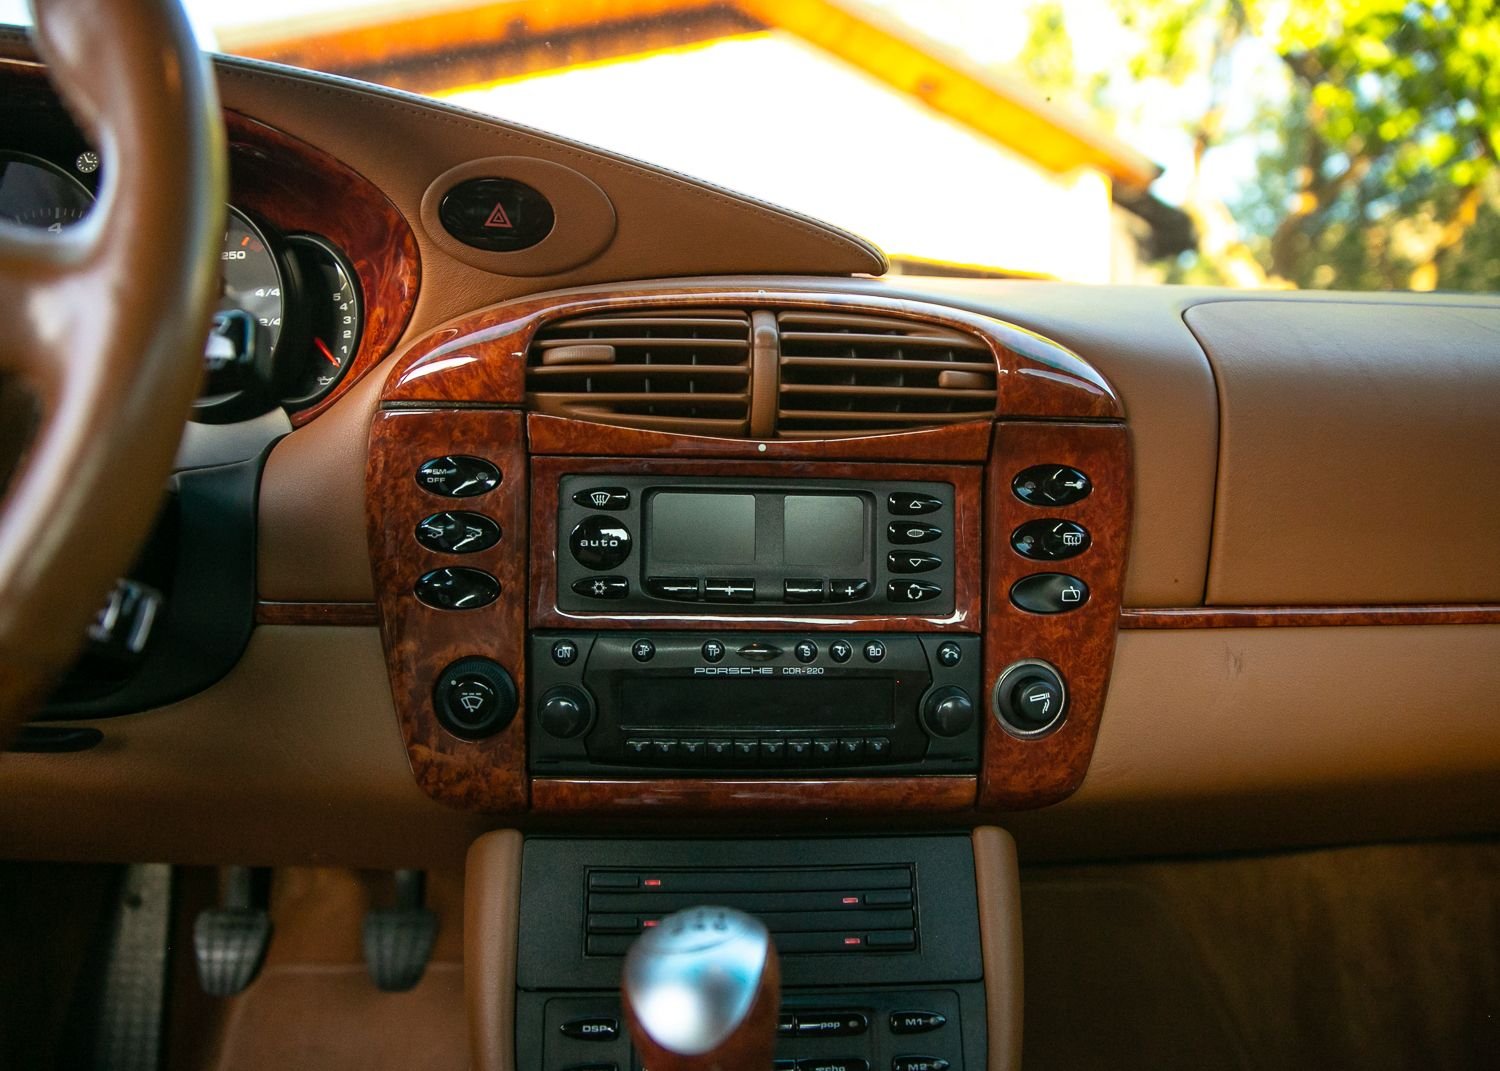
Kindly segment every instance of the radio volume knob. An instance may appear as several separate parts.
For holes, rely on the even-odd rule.
[[[561,685],[548,690],[542,697],[538,705],[537,715],[540,726],[550,735],[562,738],[573,738],[584,732],[592,719],[592,704],[587,694],[576,687]]]
[[[974,725],[975,713],[972,698],[961,688],[949,686],[935,690],[924,705],[923,718],[928,729],[934,734],[945,737],[956,737]]]

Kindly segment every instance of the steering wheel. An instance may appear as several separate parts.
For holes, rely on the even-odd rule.
[[[218,251],[225,223],[227,155],[214,78],[176,0],[35,0],[36,45],[58,89],[100,152],[106,175],[100,197],[87,219],[57,235],[0,225],[0,397],[27,396],[33,427],[0,498],[0,745],[38,704],[55,676],[73,658],[90,620],[151,529],[201,374],[201,356],[219,283]],[[15,412],[0,415],[14,426]]]

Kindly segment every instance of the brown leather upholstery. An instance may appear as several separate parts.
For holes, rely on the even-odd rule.
[[[153,520],[199,377],[202,349],[218,281],[216,253],[223,227],[226,168],[222,121],[211,75],[177,3],[166,0],[53,0],[37,5],[37,42],[67,100],[101,149],[106,175],[102,199],[85,223],[58,235],[7,227],[0,239],[0,374],[13,373],[30,387],[41,414],[39,428],[0,508],[0,737],[23,717],[55,671],[67,663],[109,586],[130,560]]]

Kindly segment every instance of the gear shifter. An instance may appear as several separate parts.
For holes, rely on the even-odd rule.
[[[762,922],[734,909],[696,906],[663,919],[633,944],[624,963],[622,994],[625,1016],[635,1045],[648,1071],[770,1071],[773,1057],[780,998],[780,965],[772,938]]]

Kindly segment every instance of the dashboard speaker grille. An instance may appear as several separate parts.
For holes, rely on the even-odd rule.
[[[789,438],[890,431],[989,419],[996,408],[996,363],[988,346],[979,338],[949,328],[890,317],[815,311],[784,311],[777,316],[780,340],[780,377],[777,425],[779,437]]]
[[[750,315],[743,311],[715,309],[606,312],[555,322],[539,330],[529,349],[527,375],[527,404],[533,411],[610,424],[702,435],[741,437],[749,433],[750,377]]]

